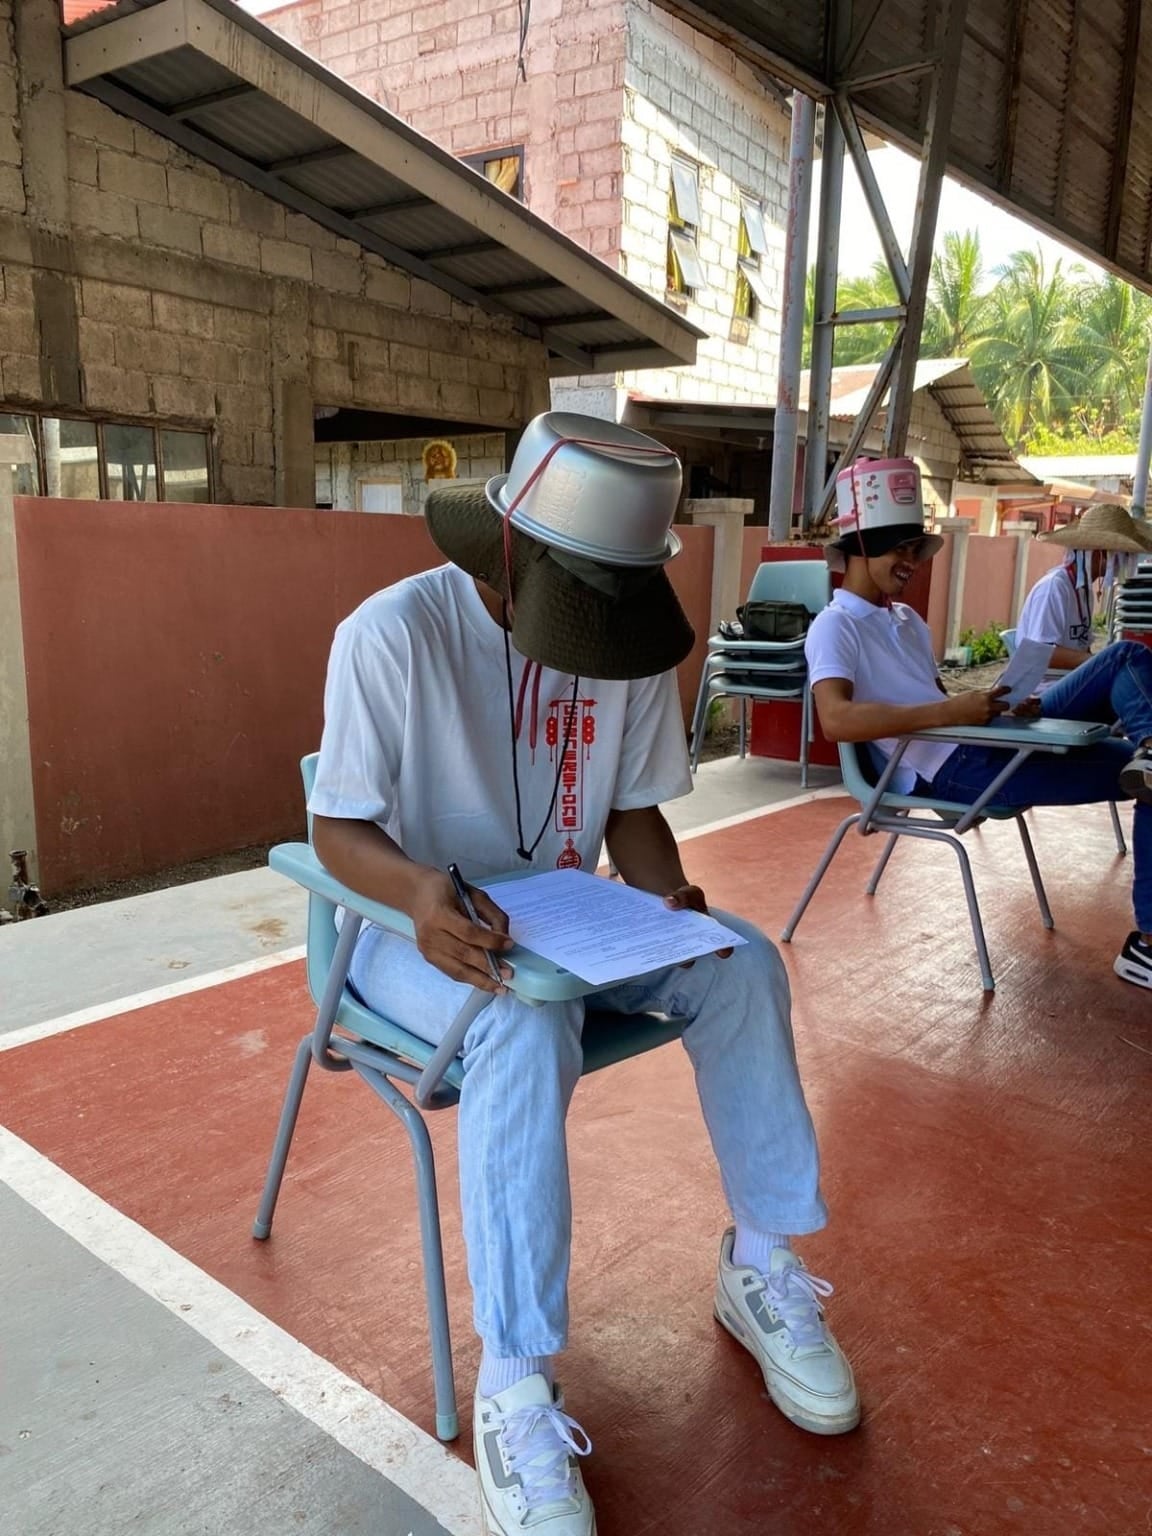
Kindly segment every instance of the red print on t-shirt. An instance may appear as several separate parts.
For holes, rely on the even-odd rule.
[[[584,773],[596,739],[595,700],[578,698],[574,701],[569,695],[550,702],[545,732],[551,763],[556,764],[556,754],[563,750],[555,812],[556,831],[567,835],[565,846],[556,863],[559,868],[579,868],[583,860],[574,845],[572,835],[584,827]]]

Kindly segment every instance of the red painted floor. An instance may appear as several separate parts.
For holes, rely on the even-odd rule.
[[[858,1370],[867,1416],[857,1434],[828,1442],[791,1428],[766,1401],[754,1365],[711,1321],[713,1249],[725,1216],[684,1059],[676,1046],[582,1083],[570,1135],[576,1208],[572,1347],[563,1369],[568,1401],[597,1444],[589,1473],[603,1536],[814,1536],[1138,1535],[1152,1529],[1147,1129],[1152,1098],[1152,999],[1113,978],[1110,964],[1128,927],[1128,862],[1115,859],[1105,814],[1044,811],[1033,825],[1059,931],[1042,930],[1013,829],[994,826],[970,838],[1000,990],[982,995],[957,876],[947,849],[901,848],[874,902],[860,894],[877,842],[851,839],[790,948],[800,1056],[821,1135],[833,1225],[803,1248],[813,1267],[838,1285],[830,1315]],[[403,1137],[374,1099],[348,1076],[317,1075],[307,1097],[273,1239],[261,1246],[247,1238],[293,1044],[310,1020],[300,966],[288,966],[0,1055],[3,1122],[77,1177],[420,1423],[431,1423],[414,1208]],[[714,900],[778,930],[845,803],[824,800],[689,843],[687,866]],[[475,1363],[453,1191],[454,1116],[436,1117],[460,1385],[469,1392]]]

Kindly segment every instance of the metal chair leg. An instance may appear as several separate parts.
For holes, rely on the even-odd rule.
[[[1127,856],[1128,849],[1122,824],[1119,814],[1118,806],[1115,801],[1109,801],[1109,807],[1117,851],[1120,856]]]
[[[402,1121],[409,1136],[416,1176],[425,1287],[435,1395],[436,1434],[443,1441],[455,1440],[460,1432],[455,1389],[434,1154],[426,1123],[419,1111],[393,1083],[375,1069],[354,1064],[358,1074]]]
[[[742,761],[746,758],[747,738],[747,697],[740,696],[740,707],[739,730],[739,756]]]
[[[850,828],[859,822],[861,814],[855,813],[844,820],[834,833],[816,870],[811,878],[781,935],[781,942],[789,943],[813,896],[837,853],[844,838]]]
[[[252,1236],[259,1240],[268,1239],[309,1070],[312,1064],[313,1035],[311,1033],[302,1040],[297,1048],[282,1109],[257,1215],[252,1228]]]
[[[812,701],[810,688],[806,679],[801,698],[802,707],[800,752],[801,784],[802,789],[806,789],[808,785],[809,747],[811,737]]]
[[[1042,918],[1043,925],[1050,930],[1055,927],[1039,868],[1030,834],[1023,815],[1015,817],[1017,823]]]
[[[707,714],[709,699],[709,665],[706,657],[702,673],[692,720],[691,735],[690,767],[692,774],[697,771],[706,728]]]
[[[996,990],[969,858],[959,839],[946,834],[944,839],[950,843],[957,854],[985,992]]]
[[[899,834],[894,832],[891,833],[874,869],[866,888],[866,895],[874,896],[883,874],[895,848]]]

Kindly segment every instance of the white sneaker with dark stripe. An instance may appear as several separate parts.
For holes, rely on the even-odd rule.
[[[860,1407],[851,1367],[825,1322],[819,1299],[832,1293],[831,1284],[809,1274],[798,1257],[788,1248],[773,1249],[769,1274],[732,1264],[734,1229],[729,1229],[722,1239],[715,1298],[716,1319],[758,1360],[771,1400],[795,1424],[814,1433],[831,1435],[851,1431],[860,1421]]]
[[[534,1374],[486,1400],[477,1391],[474,1402],[474,1446],[486,1531],[492,1536],[512,1536],[529,1531],[534,1536],[597,1536],[593,1507],[583,1483],[577,1459],[590,1453],[591,1443],[581,1426],[563,1411],[563,1400],[542,1375]]]
[[[1117,975],[1132,984],[1152,990],[1152,946],[1146,943],[1139,931],[1133,931],[1127,938],[1121,951],[1114,963],[1114,969]]]

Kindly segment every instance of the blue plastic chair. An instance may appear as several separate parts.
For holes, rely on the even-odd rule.
[[[444,1441],[459,1434],[434,1156],[422,1110],[444,1109],[458,1103],[464,1070],[457,1053],[468,1025],[490,998],[476,989],[440,1047],[434,1048],[364,1005],[348,990],[347,976],[356,940],[365,921],[414,939],[413,923],[404,913],[371,901],[339,883],[324,869],[309,842],[280,844],[270,851],[269,864],[310,892],[306,950],[308,987],[318,1007],[314,1026],[297,1047],[253,1233],[258,1240],[268,1238],[307,1079],[312,1064],[332,1072],[354,1071],[401,1121],[408,1135],[415,1168],[436,1408],[436,1433]],[[686,1021],[650,1014],[631,1016],[588,1010],[582,1034],[584,1075],[632,1058],[681,1037]],[[518,947],[505,956],[516,972],[509,989],[525,1000],[538,1004],[584,996],[597,990],[568,971]],[[310,793],[317,764],[314,753],[301,762],[306,796]],[[337,911],[344,913],[340,928],[336,926]],[[399,1083],[408,1086],[411,1097],[400,1091]]]
[[[746,756],[748,700],[799,700],[801,704],[800,754],[801,786],[807,788],[809,747],[813,732],[812,705],[803,640],[784,642],[729,640],[719,635],[711,637],[694,710],[691,737],[691,770],[696,772],[706,730],[708,707],[714,698],[731,697],[740,698],[739,753],[741,760]],[[814,560],[765,562],[757,568],[746,601],[783,601],[803,604],[813,616],[827,606],[831,593],[829,568],[824,558]],[[746,680],[753,675],[758,679],[755,683]]]
[[[1118,854],[1123,857],[1127,855],[1128,848],[1116,800],[1108,802],[1113,832]],[[1000,632],[1000,638],[1010,658],[1016,651],[1017,628],[1011,627]],[[1051,669],[1047,675],[1051,679],[1057,679],[1068,675],[1065,671],[1058,669]]]

